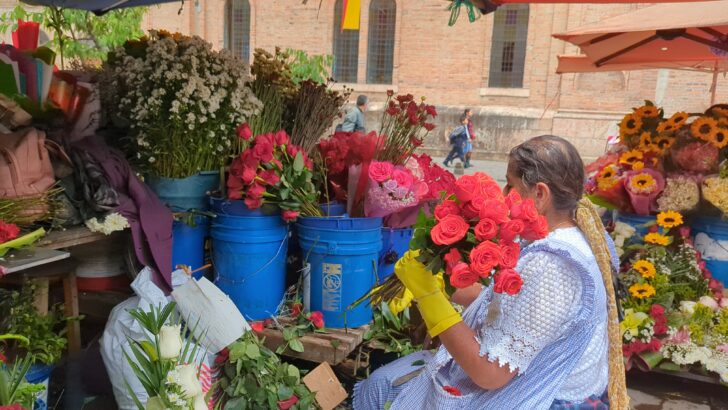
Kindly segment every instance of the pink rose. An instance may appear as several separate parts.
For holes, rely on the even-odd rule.
[[[290,157],[295,158],[298,153],[300,150],[300,149],[297,145],[289,144],[288,146],[287,144],[286,151],[287,153]]]
[[[392,173],[392,177],[397,183],[399,187],[407,188],[407,189],[411,188],[414,183],[414,178],[412,174],[409,170],[402,168],[396,167]]]
[[[244,123],[237,128],[236,133],[238,137],[239,138],[243,140],[248,141],[252,136],[252,131],[250,128],[248,123]]]
[[[280,178],[275,170],[265,170],[267,171],[263,171],[259,174],[260,178],[264,180],[265,184],[273,186],[279,183],[280,182]]]
[[[257,177],[256,168],[245,166],[243,170],[241,178],[243,182],[247,185],[252,184],[255,179],[256,175]]]
[[[512,296],[519,293],[523,284],[523,281],[520,275],[514,269],[502,269],[495,276],[495,282],[494,291],[497,293],[506,293]]]
[[[273,144],[266,138],[262,138],[258,137],[252,150],[252,156],[256,159],[264,163],[267,163],[273,160]]]
[[[470,226],[461,216],[455,215],[448,215],[439,221],[431,231],[431,237],[434,243],[438,245],[451,245],[465,238]]]
[[[289,144],[290,140],[289,137],[285,131],[281,130],[275,134],[275,141],[276,145],[285,145]]]
[[[247,192],[247,195],[252,198],[262,198],[263,194],[266,190],[266,188],[262,185],[258,183],[253,183],[255,184],[251,185]]]
[[[291,222],[296,220],[299,215],[298,211],[287,210],[283,210],[282,214],[282,218],[287,222]]]
[[[248,209],[253,210],[260,208],[262,205],[262,199],[260,198],[256,198],[246,197],[244,201]]]
[[[466,288],[471,286],[478,281],[479,275],[471,271],[470,267],[464,262],[460,262],[455,265],[452,269],[452,273],[450,277],[450,282],[452,286],[459,289]]]
[[[380,162],[374,161],[370,163],[369,170],[369,177],[373,180],[377,182],[382,183],[392,178],[394,167],[391,163],[387,162]]]

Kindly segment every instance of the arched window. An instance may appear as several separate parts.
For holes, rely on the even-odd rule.
[[[523,82],[528,29],[529,9],[528,4],[511,4],[500,7],[494,14],[494,22],[491,49],[491,54],[488,86],[496,88],[523,88]]]
[[[369,15],[369,24],[367,66],[367,83],[374,84],[392,84],[393,61],[395,38],[396,4],[394,0],[372,0],[370,4]]]
[[[249,0],[228,0],[226,8],[226,47],[243,60],[248,62],[250,58],[250,30],[251,12]]]
[[[334,28],[333,39],[334,51],[333,49],[334,59],[333,76],[336,81],[347,83],[356,83],[358,71],[359,39],[359,30],[342,30],[343,0],[337,0],[335,4],[334,17]]]

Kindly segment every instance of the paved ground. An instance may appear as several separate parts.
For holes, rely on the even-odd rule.
[[[448,169],[457,175],[460,175],[459,170],[466,174],[471,174],[477,172],[483,172],[491,176],[503,186],[505,183],[505,176],[507,167],[507,163],[503,161],[473,160],[471,162],[472,167],[465,169],[459,166],[463,164],[458,161],[460,160],[455,160]],[[443,166],[444,157],[433,157],[433,161]]]

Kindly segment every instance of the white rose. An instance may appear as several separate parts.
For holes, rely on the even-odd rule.
[[[159,348],[161,359],[176,359],[179,355],[182,348],[181,325],[176,325],[172,326],[168,325],[164,325],[160,330],[159,339]]]
[[[165,404],[164,403],[160,397],[156,396],[148,399],[148,400],[145,407],[146,410],[165,410],[166,408]]]
[[[698,303],[691,301],[682,301],[680,304],[680,311],[692,315],[694,312],[695,305]]]
[[[193,410],[208,410],[208,407],[206,402],[205,401],[204,394],[200,394],[196,396],[195,397],[193,401]]]
[[[614,240],[616,247],[620,247],[620,248],[624,246],[625,238],[626,237],[621,236],[617,236],[615,240]]]
[[[714,311],[716,311],[720,309],[720,308],[717,301],[713,298],[709,296],[704,296],[699,299],[699,303],[705,306],[710,308]]]
[[[197,377],[197,372],[194,366],[190,365],[182,365],[177,367],[179,374],[179,385],[182,389],[186,398],[192,398],[202,394],[202,388],[200,383]]]

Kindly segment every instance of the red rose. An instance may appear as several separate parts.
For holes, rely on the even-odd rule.
[[[515,204],[519,203],[523,200],[522,199],[520,195],[516,190],[512,189],[511,189],[507,196],[505,198],[505,204],[510,208],[512,208]]]
[[[4,221],[0,220],[0,244],[17,238],[20,232],[20,230],[18,226],[14,224],[5,223]]]
[[[449,252],[443,258],[449,270],[452,266],[453,266],[462,261],[462,256],[460,252],[455,248],[451,248]]]
[[[495,276],[495,282],[494,291],[498,293],[506,293],[512,296],[520,292],[523,282],[523,281],[519,273],[512,269],[501,269]]]
[[[709,288],[714,291],[721,291],[723,290],[723,286],[720,282],[715,279],[710,279],[709,284]]]
[[[424,127],[428,132],[434,130],[432,129],[436,128],[436,125],[431,123],[426,123],[425,122]]]
[[[271,169],[272,170],[267,170],[260,172],[259,177],[263,180],[266,185],[269,185],[273,186],[279,183],[280,182],[280,178],[277,173],[276,171]]]
[[[431,237],[434,243],[438,245],[451,245],[463,239],[466,235],[470,227],[470,226],[460,215],[447,215],[437,223],[431,232]]]
[[[435,219],[439,221],[443,218],[449,215],[460,215],[460,207],[457,202],[447,199],[440,204],[435,207]]]
[[[281,130],[275,134],[275,141],[276,145],[288,145],[290,141],[289,137],[285,131]]]
[[[630,342],[630,344],[623,344],[622,348],[624,357],[629,358],[634,353],[633,350],[633,346]]]
[[[238,137],[239,138],[244,140],[247,141],[252,137],[252,131],[250,128],[248,123],[244,123],[237,128],[236,133]]]
[[[252,157],[262,162],[267,163],[273,160],[273,144],[269,139],[265,138],[258,137],[252,150]]]
[[[299,146],[293,144],[289,144],[288,146],[287,144],[286,150],[287,154],[292,158],[295,158],[299,151],[300,152],[301,151]]]
[[[315,327],[320,329],[324,327],[324,321],[322,312],[318,311],[313,311],[310,315],[308,319],[313,323]]]
[[[252,183],[257,175],[256,170],[257,172],[257,168],[245,166],[242,171],[241,179],[245,185],[248,185]]]
[[[2,353],[4,352],[0,352],[0,363],[5,363],[7,361],[7,357]]]
[[[403,187],[409,189],[413,186],[414,182],[414,178],[412,174],[409,170],[399,168],[395,168],[392,174],[392,179],[394,179],[399,187]]]
[[[263,332],[264,328],[264,325],[262,321],[255,321],[257,322],[252,322],[250,325],[253,331],[257,333],[259,333]]]
[[[282,218],[287,222],[291,222],[296,220],[300,213],[298,211],[288,210],[283,210],[282,214]]]
[[[281,170],[283,169],[283,165],[279,159],[273,158],[271,161],[271,163],[277,168],[275,169]]]
[[[394,166],[388,162],[379,162],[375,161],[370,163],[369,170],[369,177],[373,180],[380,183],[384,182],[392,178],[392,174],[394,170]]]
[[[503,241],[501,244],[501,257],[500,266],[503,268],[509,268],[511,269],[516,267],[518,260],[520,256],[520,245],[515,242],[510,242]]]
[[[419,138],[418,138],[414,135],[412,135],[409,140],[412,146],[416,147],[420,147],[423,143],[423,140]]]
[[[215,359],[215,366],[219,366],[223,364],[228,360],[229,356],[229,349],[226,347],[218,353]]]
[[[26,410],[22,405],[18,404],[12,404],[10,405],[0,406],[0,410]]]
[[[259,165],[259,160],[254,157],[253,154],[252,149],[247,149],[241,154],[240,158],[242,162],[242,166],[252,167],[253,168],[257,168]]]
[[[509,219],[509,209],[503,201],[490,199],[485,202],[481,208],[479,216],[482,219],[486,218],[491,219],[497,224],[501,224],[506,223]]]
[[[527,226],[522,234],[522,238],[526,240],[531,241],[537,240],[545,238],[548,234],[548,224],[545,217],[539,216],[538,218]]]
[[[477,273],[471,271],[470,267],[464,262],[459,262],[452,268],[452,272],[450,278],[450,282],[453,287],[460,289],[469,287],[476,283],[479,277]]]
[[[457,197],[461,203],[465,203],[471,200],[478,191],[479,183],[478,179],[473,175],[464,175],[458,179],[455,183],[455,193]]]
[[[481,179],[480,193],[488,199],[501,200],[503,199],[502,189],[495,181],[491,180],[487,181]]]
[[[279,410],[287,410],[294,406],[299,400],[299,399],[294,393],[289,399],[283,400],[279,400],[277,403]]]
[[[498,226],[492,219],[486,218],[482,218],[478,223],[475,228],[474,232],[478,241],[487,241],[492,239],[496,237],[498,233]]]
[[[309,158],[304,158],[304,163],[305,167],[311,171],[313,171],[314,167],[314,165],[313,161]]]
[[[653,304],[651,307],[650,311],[650,315],[655,319],[660,317],[664,315],[665,311],[664,307],[662,305],[658,304]]]
[[[386,113],[391,116],[396,116],[400,113],[400,109],[398,107],[394,106],[391,106],[387,108]]]
[[[455,387],[451,386],[443,386],[443,390],[450,394],[454,396],[460,396],[462,395],[459,389]]]
[[[266,189],[262,184],[256,182],[248,188],[247,195],[249,197],[254,199],[258,198],[262,198],[263,194],[265,193]]]
[[[481,243],[470,252],[471,269],[485,279],[489,277],[493,269],[500,263],[501,255],[501,247],[493,242],[487,241]]]
[[[525,228],[523,221],[517,219],[515,220],[511,220],[501,225],[501,229],[500,234],[502,240],[510,242],[514,241],[517,236],[521,235]]]
[[[240,190],[228,190],[228,198],[232,200],[239,200],[243,198],[242,191]]]
[[[293,303],[291,309],[291,315],[294,317],[298,317],[301,313],[302,309],[302,305],[299,303]]]
[[[437,112],[435,106],[431,105],[427,105],[425,106],[425,110],[430,116],[434,117],[433,118],[437,116]]]
[[[511,218],[523,220],[525,222],[530,223],[536,220],[539,215],[534,202],[529,199],[513,205],[510,209],[511,213]]]
[[[660,340],[656,338],[652,338],[652,339],[649,344],[649,349],[653,352],[658,352],[661,348],[662,345],[661,344]]]
[[[254,198],[246,197],[244,201],[248,209],[253,210],[260,208],[262,205],[262,199],[258,198]],[[232,197],[231,197],[231,199],[236,199]]]
[[[480,194],[475,194],[469,202],[464,205],[463,209],[463,213],[466,218],[471,219],[478,218],[481,210],[484,206],[488,199],[484,195]]]

